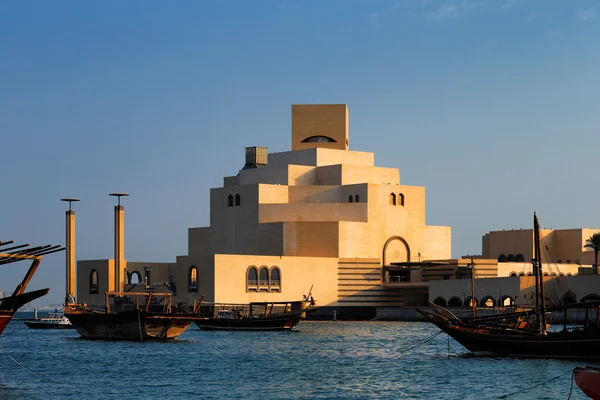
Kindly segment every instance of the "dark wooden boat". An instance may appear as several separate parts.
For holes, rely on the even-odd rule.
[[[600,399],[600,368],[593,367],[587,366],[589,367],[578,367],[574,369],[573,374],[573,378],[575,382],[582,391],[589,397],[593,399]]]
[[[600,359],[600,327],[598,323],[599,318],[593,323],[588,321],[582,326],[573,326],[566,321],[561,331],[550,331],[547,323],[545,301],[542,280],[540,243],[539,238],[539,223],[534,213],[534,242],[535,250],[534,271],[536,290],[536,304],[533,310],[480,318],[459,318],[448,310],[430,303],[433,312],[422,310],[418,310],[427,320],[433,323],[475,355],[546,358],[585,359]],[[569,308],[581,307],[585,305],[580,304]],[[594,309],[598,310],[597,306],[593,305]],[[591,308],[590,304],[585,307]]]
[[[290,330],[294,329],[303,318],[305,318],[307,309],[315,302],[300,300],[302,301],[282,302],[254,302],[247,304],[215,304],[208,307],[203,311],[209,315],[207,319],[195,321],[199,328],[203,330],[244,330],[265,331]]]
[[[106,294],[105,308],[96,308],[81,304],[67,304],[64,313],[82,338],[94,340],[154,341],[163,341],[175,339],[185,331],[194,321],[201,319],[198,315],[196,310],[189,311],[181,307],[171,307],[171,293],[150,293],[110,292]],[[145,304],[141,305],[140,298],[145,299]]]
[[[42,259],[43,255],[54,253],[66,249],[59,245],[55,246],[49,245],[35,247],[31,247],[27,244],[7,248],[5,246],[13,243],[13,240],[8,242],[0,242],[0,247],[5,247],[4,249],[0,249],[0,265],[8,264],[26,260],[32,261],[30,266],[21,283],[19,283],[11,296],[0,299],[0,335],[2,333],[18,309],[30,302],[47,294],[49,290],[48,288],[29,292],[25,292],[26,288],[37,269]]]

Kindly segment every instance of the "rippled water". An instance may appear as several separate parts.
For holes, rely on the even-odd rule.
[[[467,357],[465,349],[451,339],[449,352],[447,335],[441,334],[421,343],[439,331],[429,323],[395,322],[302,322],[295,332],[222,332],[200,331],[194,325],[174,343],[91,342],[79,339],[75,331],[49,331],[28,329],[21,321],[12,321],[0,338],[0,346],[34,375],[17,365],[4,352],[0,351],[0,398],[23,399],[161,399],[165,398],[236,399],[489,399],[516,392],[510,399],[568,399],[571,382],[571,369],[587,363],[550,360],[528,360]],[[585,395],[574,385],[571,399],[586,399]],[[564,373],[563,376],[529,391],[523,390]]]

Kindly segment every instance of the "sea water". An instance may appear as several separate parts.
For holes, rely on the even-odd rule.
[[[304,399],[491,399],[515,393],[508,399],[568,399],[573,368],[594,363],[553,360],[526,360],[506,358],[481,358],[469,356],[466,350],[429,323],[407,322],[301,322],[294,332],[201,331],[193,324],[177,341],[166,343],[108,342],[81,340],[75,330],[35,330],[27,328],[22,321],[13,320],[0,338],[0,399]],[[571,400],[588,398],[573,384]]]

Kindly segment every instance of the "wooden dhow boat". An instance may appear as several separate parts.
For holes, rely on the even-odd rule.
[[[201,314],[207,314],[207,318],[195,321],[199,328],[203,330],[242,330],[265,331],[278,331],[293,330],[302,319],[306,317],[306,311],[316,303],[311,298],[297,301],[265,302],[253,302],[246,304],[227,304],[215,303],[205,309]]]
[[[165,341],[175,339],[185,331],[193,322],[203,318],[198,316],[199,303],[190,311],[184,306],[172,306],[172,293],[116,292],[105,292],[105,304],[103,308],[97,308],[82,304],[67,304],[64,313],[82,338],[93,340],[152,341]]]
[[[547,322],[547,312],[551,310],[546,308],[542,281],[539,221],[534,213],[534,248],[535,256],[534,263],[535,289],[536,295],[535,308],[524,311],[485,317],[460,318],[445,308],[429,303],[432,311],[418,310],[427,320],[433,323],[475,355],[544,358],[587,359],[600,359],[600,317],[594,322],[588,321],[582,326],[576,326],[565,320],[562,330],[551,331]],[[588,307],[600,312],[597,304],[581,303],[577,305],[569,305],[568,308]],[[555,306],[552,310],[559,309]]]
[[[0,299],[0,335],[2,333],[18,309],[30,302],[45,295],[49,292],[48,288],[29,292],[25,292],[26,288],[37,269],[42,259],[42,256],[64,250],[65,248],[60,245],[50,245],[31,247],[29,244],[6,247],[5,246],[15,243],[14,241],[0,242],[0,265],[9,264],[27,260],[32,262],[21,283],[19,283],[11,296]]]

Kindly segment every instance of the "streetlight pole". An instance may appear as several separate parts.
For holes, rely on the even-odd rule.
[[[65,289],[66,293],[65,300],[65,304],[75,302],[76,289],[75,285],[76,261],[75,224],[76,220],[75,213],[72,209],[72,203],[80,201],[78,198],[63,198],[59,200],[69,203],[69,208],[66,212],[66,257],[65,261],[66,277],[66,284]]]
[[[130,194],[119,192],[118,192],[108,194],[111,196],[117,197],[118,203],[114,208],[114,292],[121,292],[123,288],[122,275],[124,268],[124,207],[120,204],[121,197],[126,197]]]

